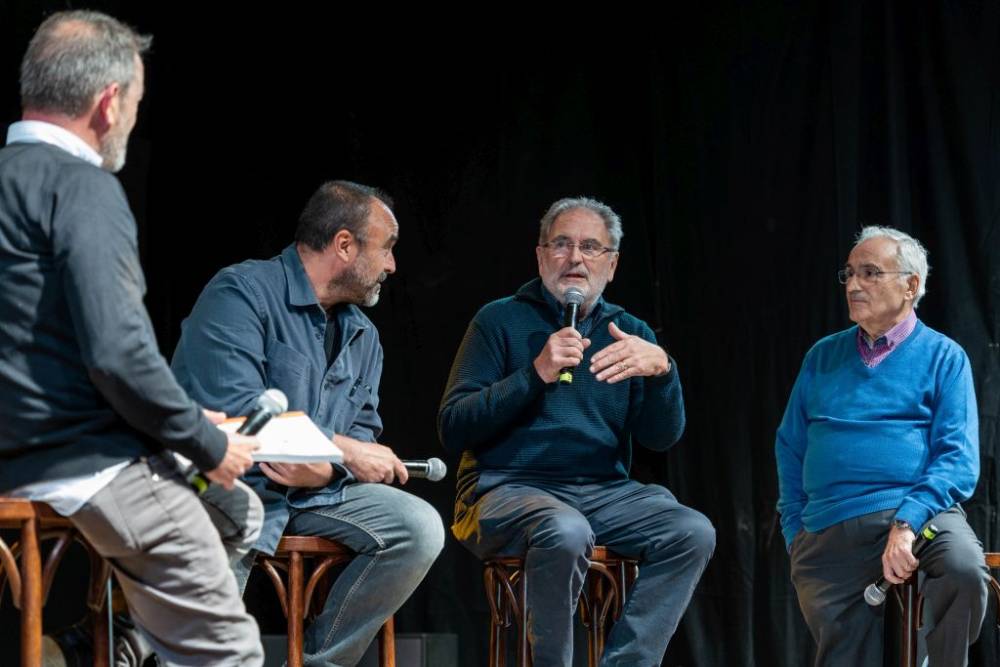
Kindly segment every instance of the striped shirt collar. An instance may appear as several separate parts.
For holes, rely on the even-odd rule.
[[[916,326],[917,320],[915,313],[912,309],[907,317],[884,334],[874,341],[870,341],[862,328],[858,325],[857,340],[857,348],[863,362],[869,367],[877,366],[881,362],[912,333]]]

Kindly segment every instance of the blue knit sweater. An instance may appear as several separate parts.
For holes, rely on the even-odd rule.
[[[777,434],[776,449],[780,494],[778,503],[783,533],[788,546],[801,527],[813,533],[852,517],[895,508],[897,517],[918,528],[934,516],[971,496],[979,475],[978,420],[971,370],[967,356],[957,343],[919,322],[913,332],[881,363],[871,369],[862,363],[856,346],[857,326],[822,339],[807,353]]]
[[[458,475],[459,495],[477,483],[480,494],[508,480],[552,480],[585,483],[627,477],[631,454],[630,440],[633,435],[644,447],[663,451],[678,441],[685,423],[681,387],[675,362],[671,361],[672,370],[662,377],[634,378],[614,385],[597,381],[589,370],[590,356],[613,342],[607,324],[613,321],[622,330],[656,343],[652,329],[617,306],[599,300],[578,329],[592,341],[571,385],[544,384],[531,364],[553,332],[561,328],[559,308],[537,278],[521,288],[516,295],[485,305],[471,322],[456,357],[438,415],[439,436],[447,450],[463,454]]]

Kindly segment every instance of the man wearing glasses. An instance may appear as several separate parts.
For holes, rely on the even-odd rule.
[[[453,534],[478,557],[523,555],[529,584],[526,604],[533,662],[537,667],[572,664],[572,617],[595,542],[640,560],[640,574],[607,641],[602,665],[659,664],[715,545],[715,532],[706,516],[679,503],[667,489],[628,479],[632,438],[651,450],[664,451],[677,441],[684,428],[684,406],[676,364],[658,344],[648,325],[600,297],[617,268],[622,231],[619,217],[607,205],[587,197],[555,201],[542,219],[537,256],[540,277],[522,286],[514,296],[485,305],[471,323],[454,362],[439,413],[439,434],[448,451],[462,453]],[[577,329],[561,326],[567,291],[574,288],[584,295]],[[559,382],[564,369],[575,369],[571,384]]]
[[[919,568],[925,574],[921,586],[930,665],[966,665],[968,644],[977,638],[985,611],[988,577],[981,545],[968,524],[959,503],[973,494],[979,471],[977,408],[969,359],[958,344],[917,320],[914,310],[925,292],[928,268],[926,251],[918,241],[891,227],[865,227],[838,277],[846,289],[850,318],[857,326],[821,339],[806,355],[776,437],[782,531],[791,557],[791,574],[805,619],[817,644],[816,665],[882,665],[882,606],[868,606],[862,593],[880,575],[899,585]],[[911,554],[916,532],[932,522],[940,532],[916,558]]]

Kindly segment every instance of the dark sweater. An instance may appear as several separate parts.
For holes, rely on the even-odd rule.
[[[607,328],[612,321],[623,331],[656,343],[652,330],[643,322],[619,308],[600,299],[578,329],[592,341],[570,385],[544,384],[532,365],[551,334],[562,327],[559,307],[537,278],[521,288],[516,295],[486,304],[471,322],[456,356],[438,415],[439,435],[447,451],[463,453],[458,475],[460,495],[477,483],[480,494],[506,481],[554,480],[582,483],[625,478],[628,474],[633,436],[642,446],[662,452],[679,440],[685,421],[681,387],[675,362],[671,362],[671,371],[662,377],[634,378],[614,385],[597,381],[589,369],[591,355],[614,342]]]
[[[208,471],[217,465],[227,448],[224,434],[210,424],[178,385],[159,351],[143,302],[145,283],[138,259],[135,224],[122,189],[115,176],[48,144],[17,143],[0,150],[0,425],[0,492],[31,482],[85,474],[167,447],[182,453]]]

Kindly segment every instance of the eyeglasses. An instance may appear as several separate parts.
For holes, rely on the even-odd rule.
[[[874,266],[867,265],[862,267],[856,272],[850,268],[845,268],[838,271],[837,275],[840,283],[846,285],[852,277],[857,277],[860,283],[867,286],[877,283],[883,275],[889,274],[912,275],[913,271],[884,271]]]
[[[608,252],[618,252],[616,249],[603,246],[600,242],[592,239],[585,240],[579,243],[575,243],[565,238],[561,237],[540,245],[547,248],[553,257],[558,258],[564,258],[572,253],[573,248],[578,248],[581,254],[588,259],[594,259]]]

